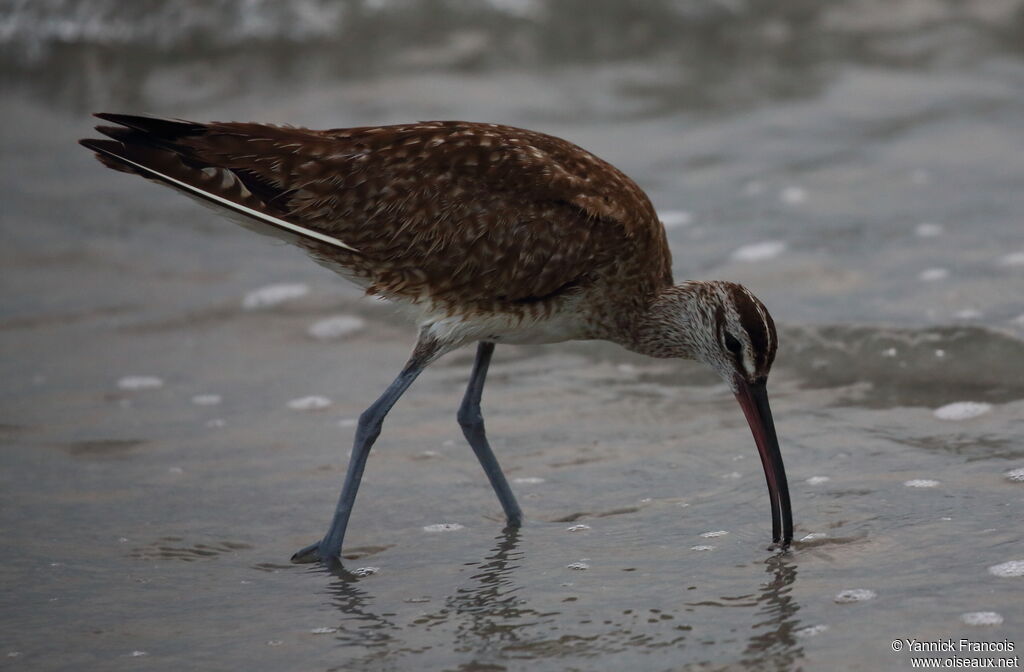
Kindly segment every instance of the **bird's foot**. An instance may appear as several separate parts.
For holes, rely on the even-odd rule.
[[[323,542],[322,540],[304,547],[291,556],[291,562],[297,564],[322,563],[326,565],[331,565],[340,564],[341,560],[340,555],[340,549],[333,552],[325,552],[322,550]]]
[[[321,560],[319,552],[320,540],[301,549],[292,555],[291,560],[292,563],[301,564],[313,563]]]

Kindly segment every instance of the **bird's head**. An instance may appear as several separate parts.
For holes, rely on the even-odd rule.
[[[787,545],[792,537],[792,518],[787,481],[766,389],[767,378],[775,358],[778,340],[774,322],[764,305],[743,286],[730,281],[686,282],[666,290],[652,303],[645,319],[637,326],[636,350],[657,357],[678,357],[702,361],[718,373],[736,397],[751,428],[764,468],[771,499],[773,522],[773,540]]]

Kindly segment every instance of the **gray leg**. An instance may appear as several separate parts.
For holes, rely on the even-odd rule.
[[[292,556],[292,562],[338,562],[348,522],[370,450],[380,433],[384,418],[400,397],[433,358],[433,352],[422,353],[419,345],[417,350],[398,376],[375,402],[361,414],[357,427],[349,464],[344,483],[329,530],[322,540],[300,550]]]
[[[523,516],[519,507],[486,437],[484,423],[480,407],[480,402],[484,384],[494,347],[494,343],[480,342],[471,376],[461,405],[457,417],[465,436],[481,464],[503,508],[509,525],[516,528],[521,525]]]

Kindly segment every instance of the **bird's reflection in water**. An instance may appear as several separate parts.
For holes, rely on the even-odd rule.
[[[339,577],[326,588],[331,597],[331,603],[335,605],[342,615],[342,620],[338,622],[337,638],[341,641],[365,647],[384,647],[393,642],[401,627],[385,616],[376,612],[371,608],[374,598],[365,591],[359,588],[358,576],[336,569],[332,572]]]
[[[800,607],[791,593],[797,574],[796,566],[786,553],[770,556],[766,561],[766,570],[772,577],[764,586],[756,600],[759,607],[757,614],[762,617],[752,625],[754,633],[749,639],[744,652],[744,664],[750,668],[788,670],[793,669],[796,662],[803,657],[803,650],[795,633],[799,626],[799,621],[796,617]]]
[[[522,595],[522,587],[514,578],[515,571],[519,568],[523,553],[517,549],[521,532],[515,528],[508,528],[498,536],[496,545],[482,561],[474,564],[478,570],[471,577],[468,585],[459,588],[445,600],[445,605],[436,612],[424,615],[415,621],[415,625],[430,628],[446,625],[455,625],[456,650],[465,651],[498,650],[518,642],[525,628],[532,628],[558,615],[555,613],[542,613],[525,606],[526,601]]]

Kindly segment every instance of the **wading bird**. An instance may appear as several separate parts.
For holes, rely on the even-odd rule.
[[[96,127],[107,139],[80,140],[108,167],[161,182],[220,210],[248,228],[288,240],[304,249],[316,260],[375,294],[412,307],[417,313],[418,338],[409,360],[388,388],[359,418],[348,469],[332,522],[324,538],[294,554],[293,561],[337,562],[365,464],[387,413],[426,366],[454,348],[477,342],[476,358],[457,419],[503,507],[509,526],[520,526],[523,515],[486,439],[480,401],[495,343],[552,343],[575,339],[604,339],[650,357],[698,359],[719,373],[739,401],[760,452],[770,494],[774,541],[786,546],[792,539],[792,518],[787,481],[765,386],[778,347],[775,325],[764,305],[741,285],[720,280],[673,283],[670,252],[663,227],[645,193],[618,169],[565,140],[536,132],[493,124],[446,121],[319,131],[251,123],[204,123],[152,117],[102,113],[95,116],[117,125]]]

